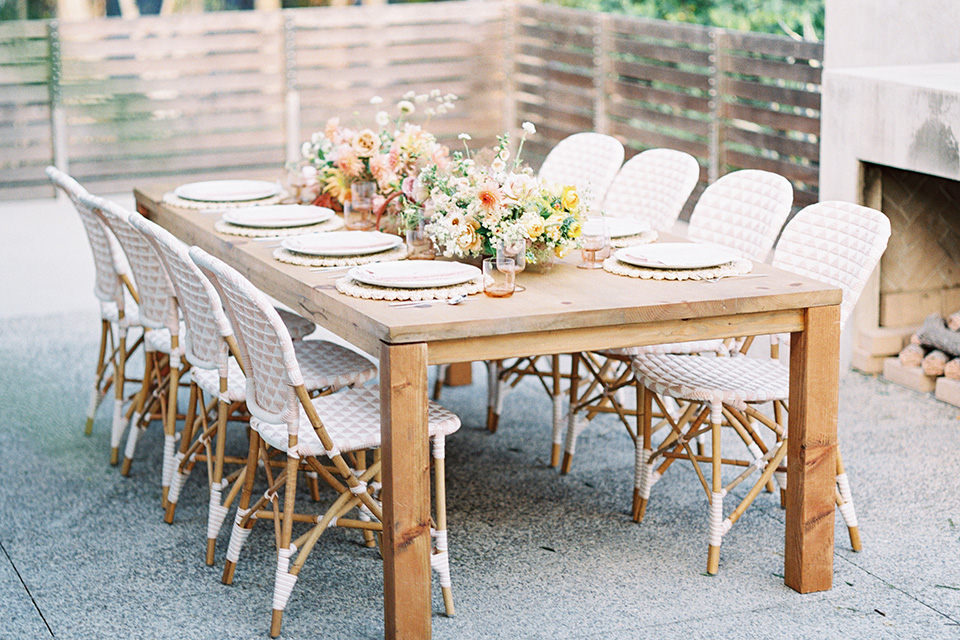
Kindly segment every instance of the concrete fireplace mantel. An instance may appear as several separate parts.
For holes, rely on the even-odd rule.
[[[820,199],[844,199],[857,201],[861,194],[858,160],[956,180],[960,177],[960,62],[898,66],[866,67],[825,70],[823,76],[821,176]]]

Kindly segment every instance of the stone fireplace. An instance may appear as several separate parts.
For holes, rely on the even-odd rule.
[[[948,314],[960,309],[960,78],[960,3],[925,0],[903,3],[898,0],[827,0],[821,129],[820,199],[857,202],[883,210],[891,220],[892,234],[888,248],[855,313],[852,330],[845,331],[842,354],[844,361],[870,373],[882,371],[884,358],[896,354],[917,325],[930,313]]]

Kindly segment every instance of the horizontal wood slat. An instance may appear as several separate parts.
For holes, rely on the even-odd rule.
[[[295,126],[303,139],[334,115],[371,123],[378,108],[394,114],[396,101],[411,88],[421,94],[435,88],[461,97],[454,112],[432,119],[429,129],[456,146],[456,133],[469,132],[475,141],[493,141],[503,130],[515,133],[523,120],[535,122],[539,133],[527,140],[523,155],[535,167],[560,139],[582,130],[604,130],[622,139],[630,154],[646,147],[667,146],[688,151],[708,164],[712,126],[719,128],[719,173],[742,166],[778,169],[794,182],[800,200],[816,197],[822,45],[782,37],[524,2],[515,5],[478,0],[450,2],[289,9],[268,13],[241,11],[58,23],[61,76],[51,93],[49,21],[11,21],[0,25],[0,200],[43,183],[42,166],[53,161],[52,97],[61,99],[67,129],[61,133],[68,165],[94,184],[120,185],[143,175],[170,176],[278,173],[289,126]],[[285,100],[292,89],[299,98],[299,111],[292,120]],[[382,107],[368,104],[374,94],[385,98]]]

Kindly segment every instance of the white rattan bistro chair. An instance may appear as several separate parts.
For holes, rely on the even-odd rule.
[[[670,232],[700,179],[700,165],[694,157],[684,152],[672,149],[657,148],[644,151],[632,157],[620,168],[603,199],[601,208],[604,215],[619,218],[632,218],[649,223],[652,229]]]
[[[650,422],[645,419],[642,431],[642,447],[638,447],[636,484],[641,492],[634,519],[642,520],[652,486],[674,459],[686,458],[692,462],[709,501],[709,546],[707,572],[714,575],[718,570],[720,545],[723,537],[767,483],[777,476],[784,483],[783,463],[787,448],[787,425],[784,417],[789,391],[789,369],[776,358],[758,359],[751,357],[718,358],[693,355],[641,354],[631,360],[638,382],[654,394],[653,401],[664,395],[699,406],[699,415],[685,430],[671,421],[672,435],[656,450],[652,450]],[[848,318],[864,285],[881,258],[890,234],[889,220],[879,211],[843,202],[824,202],[805,207],[784,229],[772,265],[843,289],[840,317],[841,328]],[[848,479],[837,451],[836,502],[848,528],[853,550],[860,550],[860,537]],[[734,428],[754,458],[745,462],[721,455],[721,429],[724,421]],[[724,517],[722,503],[731,490],[757,471],[761,475],[734,510]],[[712,435],[711,456],[696,456],[688,443],[702,431]],[[725,486],[722,481],[721,465],[735,463],[743,471]],[[753,428],[758,423],[775,433],[775,442],[768,447]],[[759,411],[755,406],[773,402],[773,418]],[[711,464],[710,482],[700,468],[701,461]]]
[[[623,163],[624,149],[620,141],[609,135],[592,132],[580,132],[564,138],[548,153],[538,173],[539,178],[548,183],[575,185],[581,197],[591,210],[601,202]],[[516,386],[524,377],[534,377],[542,384],[553,403],[553,432],[558,434],[562,427],[564,393],[562,386],[560,355],[544,356],[538,355],[507,360],[487,361],[488,377],[488,408],[487,427],[492,433],[497,430],[507,390]]]
[[[88,410],[85,433],[91,435],[96,410],[112,385],[114,389],[114,401],[111,431],[111,465],[119,462],[119,447],[128,417],[124,415],[125,389],[128,383],[139,384],[140,380],[129,380],[125,374],[126,363],[135,350],[142,344],[142,336],[127,347],[128,330],[139,326],[137,302],[138,297],[123,250],[113,235],[83,200],[92,196],[79,183],[67,174],[51,166],[45,169],[51,181],[69,197],[80,217],[93,253],[96,275],[94,292],[100,303],[101,335],[95,381]],[[112,376],[106,377],[108,363],[113,371]]]
[[[141,418],[155,416],[157,407],[164,429],[163,462],[161,477],[162,504],[165,506],[173,472],[177,413],[177,393],[179,389],[183,349],[180,344],[181,326],[173,287],[156,251],[130,223],[131,212],[112,202],[98,197],[90,197],[82,200],[112,231],[121,245],[129,261],[140,294],[139,321],[144,333],[146,355],[142,386],[135,400],[135,409],[131,418],[121,471],[124,476],[129,474],[139,436],[150,420]]]
[[[789,182],[780,175],[760,170],[741,170],[725,175],[705,189],[696,203],[689,222],[688,238],[695,241],[720,244],[734,248],[753,261],[762,262],[767,259],[792,205],[793,191]],[[629,421],[638,419],[637,407],[631,408],[618,398],[619,391],[637,385],[630,366],[630,358],[641,353],[673,353],[686,354],[710,352],[726,355],[731,346],[721,339],[696,341],[609,350],[575,357],[571,366],[570,407],[561,473],[568,473],[572,464],[577,438],[593,417],[600,413],[617,413],[636,444],[640,436],[639,427]],[[581,384],[581,376],[588,378],[588,384]]]
[[[700,165],[694,157],[684,152],[671,149],[650,149],[634,156],[623,165],[606,193],[602,207],[604,214],[618,218],[632,218],[650,224],[651,229],[670,232],[700,179]],[[582,428],[583,420],[592,419],[597,413],[616,413],[624,419],[636,413],[615,399],[615,392],[629,383],[631,376],[627,357],[617,353],[594,352],[574,355],[579,374],[577,395],[570,386],[571,403],[567,418],[568,432],[571,418]],[[550,465],[555,468],[559,463],[563,431],[562,420],[554,424]],[[566,461],[564,472],[568,472],[572,457],[572,450]],[[581,399],[578,407],[575,401],[577,396]]]
[[[185,358],[190,363],[191,386],[184,427],[169,490],[165,521],[172,522],[182,487],[197,461],[208,460],[209,503],[207,531],[207,565],[213,565],[216,540],[230,505],[239,493],[245,467],[224,478],[224,462],[247,464],[245,458],[226,458],[224,446],[228,418],[245,411],[246,381],[232,329],[223,310],[215,288],[190,258],[188,247],[164,229],[137,214],[130,214],[129,221],[156,249],[174,287],[177,305],[183,316]],[[311,394],[332,392],[346,385],[362,384],[376,377],[376,368],[368,359],[349,349],[327,341],[316,340],[304,341],[298,340],[293,342],[306,387]],[[288,313],[282,319],[287,328],[309,333],[316,327],[312,322]],[[207,422],[208,409],[205,398],[215,400],[217,421],[212,425]],[[234,487],[224,501],[223,493],[232,482]],[[311,486],[315,499],[319,498],[315,486]]]
[[[247,376],[247,407],[251,414],[251,452],[222,580],[229,584],[243,543],[257,519],[274,520],[278,554],[274,589],[271,637],[280,634],[282,615],[302,567],[324,530],[333,526],[382,531],[382,512],[376,496],[380,469],[379,459],[364,470],[350,468],[344,454],[380,446],[380,417],[379,386],[355,388],[311,399],[304,386],[303,377],[289,334],[265,295],[229,266],[194,246],[189,255],[215,285],[236,335]],[[447,549],[444,466],[444,438],[460,428],[458,417],[431,402],[428,409],[428,428],[431,439],[435,474],[436,518],[431,566],[438,572],[447,615],[454,614]],[[305,463],[339,493],[332,505],[320,515],[295,514],[295,497],[300,463]],[[253,505],[249,504],[257,461],[255,445],[260,441],[287,455],[285,469],[274,478],[263,445],[258,448],[270,488]],[[313,523],[304,534],[293,540],[293,522]],[[374,521],[348,517],[353,508],[362,508]],[[318,460],[327,458],[333,465],[332,472]]]

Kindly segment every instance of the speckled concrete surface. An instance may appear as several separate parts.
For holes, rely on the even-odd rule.
[[[561,476],[547,465],[550,405],[539,386],[523,384],[507,398],[499,433],[490,436],[481,426],[485,415],[485,378],[478,369],[474,386],[444,389],[443,403],[462,417],[463,429],[448,440],[448,499],[456,618],[443,617],[439,589],[434,585],[434,638],[521,638],[561,640],[585,638],[960,638],[960,483],[955,452],[960,450],[960,410],[875,378],[845,373],[841,389],[841,443],[858,504],[865,551],[850,552],[844,527],[837,526],[834,590],[801,596],[782,585],[783,512],[771,495],[763,494],[724,540],[719,576],[705,577],[706,502],[691,468],[679,465],[655,487],[645,523],[633,524],[628,514],[632,482],[633,445],[617,422],[600,418],[581,437],[572,474]],[[144,438],[129,479],[107,464],[109,411],[102,406],[91,438],[82,434],[98,328],[97,315],[83,311],[56,315],[9,317],[0,322],[0,580],[0,638],[111,638],[242,639],[267,637],[273,576],[272,531],[258,526],[247,544],[232,587],[218,582],[227,536],[222,535],[215,569],[203,564],[206,508],[204,472],[198,468],[184,492],[174,525],[164,525],[159,505],[160,429],[152,428]],[[301,575],[284,620],[284,639],[382,637],[382,591],[379,558],[350,532],[334,531],[324,536]],[[239,429],[231,444],[244,447]]]

